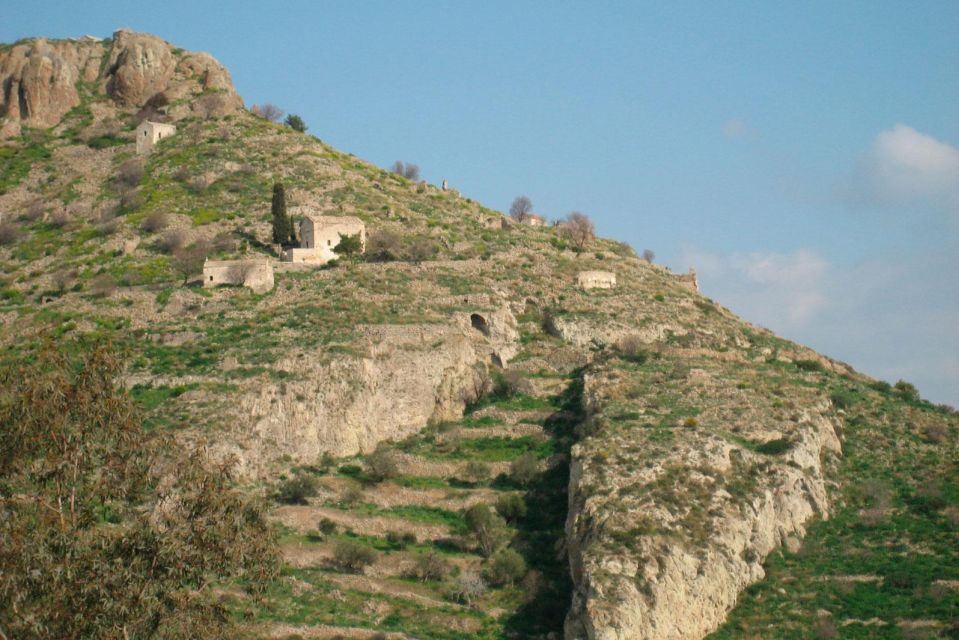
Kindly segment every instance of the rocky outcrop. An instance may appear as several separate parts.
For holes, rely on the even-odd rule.
[[[829,508],[821,460],[827,452],[839,454],[840,444],[828,401],[796,397],[797,406],[810,407],[778,424],[767,423],[774,413],[732,380],[693,369],[673,395],[623,403],[619,375],[604,369],[586,380],[586,405],[595,434],[585,438],[573,448],[566,536],[575,593],[565,627],[567,640],[684,640],[701,638],[718,627],[745,587],[765,576],[761,561],[779,545],[797,545],[811,516],[827,517]],[[654,413],[662,402],[680,404],[691,396],[703,410],[698,417],[678,421],[674,427]],[[758,409],[737,425],[723,421],[741,411],[749,402]],[[619,419],[607,417],[614,406]]]
[[[109,56],[109,67],[106,74],[107,90],[115,102],[123,106],[141,106],[154,95],[168,88],[174,75],[176,60],[168,43],[153,35],[136,33],[125,30],[115,32]]]
[[[405,438],[432,423],[461,418],[465,406],[489,391],[492,354],[505,359],[515,352],[515,345],[507,344],[510,335],[515,336],[515,321],[506,309],[495,312],[501,328],[489,336],[481,335],[457,322],[451,326],[437,325],[401,326],[374,326],[363,328],[362,351],[337,350],[334,357],[303,354],[277,363],[277,367],[291,373],[291,379],[273,383],[258,383],[256,389],[241,396],[238,414],[252,418],[251,436],[257,441],[249,447],[220,443],[223,452],[237,456],[242,474],[255,474],[269,458],[284,455],[301,462],[313,462],[324,453],[340,456],[372,451],[381,441]]]
[[[81,102],[77,87],[78,81],[92,82],[96,80],[104,50],[102,44],[87,42],[61,41],[52,42],[42,38],[15,45],[6,51],[0,51],[0,113],[10,121],[26,126],[44,128],[56,125],[65,114]]]
[[[159,93],[164,93],[169,101],[197,98],[173,109],[173,117],[182,117],[198,111],[202,116],[224,116],[243,105],[236,93],[228,71],[207,53],[181,53],[160,37],[120,29],[110,41],[91,39],[51,41],[41,38],[20,43],[0,52],[0,127],[5,137],[19,133],[21,126],[48,128],[57,125],[71,109],[81,104],[79,81],[89,83],[91,92],[109,98],[117,107],[129,109],[140,108]]]

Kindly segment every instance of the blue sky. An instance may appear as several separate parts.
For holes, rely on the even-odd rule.
[[[165,2],[153,5],[125,2],[42,2],[30,7],[0,0],[0,41],[30,36],[108,35],[121,26],[154,33],[184,48],[210,52],[228,67],[246,103],[272,102],[305,118],[313,135],[384,167],[399,159],[418,163],[429,181],[449,180],[452,186],[494,208],[506,209],[514,196],[526,193],[540,213],[555,218],[575,209],[591,215],[601,233],[656,252],[658,261],[678,269],[697,267],[704,292],[749,319],[890,381],[909,379],[930,399],[959,406],[959,42],[959,2],[673,2],[667,3],[455,2]]]

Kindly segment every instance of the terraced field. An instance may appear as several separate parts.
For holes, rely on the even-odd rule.
[[[502,383],[496,393],[468,411],[461,421],[437,425],[368,456],[323,461],[320,465],[294,469],[285,483],[300,482],[315,489],[315,495],[285,501],[303,504],[279,504],[270,514],[282,532],[283,574],[260,603],[237,598],[232,602],[237,615],[255,616],[255,633],[277,638],[395,637],[400,638],[475,638],[532,637],[560,634],[571,594],[563,539],[567,504],[568,453],[580,414],[581,383],[577,372],[534,371]],[[539,334],[519,357],[528,359],[549,348],[549,339]],[[476,512],[491,514],[488,522],[476,525]],[[350,567],[350,554],[368,556]],[[384,479],[376,473],[389,466]]]

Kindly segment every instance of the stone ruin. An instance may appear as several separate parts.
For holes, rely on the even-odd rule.
[[[680,275],[679,278],[681,283],[688,288],[698,293],[700,292],[697,275],[695,269],[689,267],[688,273],[684,275]]]
[[[136,153],[139,155],[145,155],[150,153],[157,142],[162,139],[176,134],[176,126],[172,124],[155,122],[144,119],[136,129]]]
[[[579,273],[577,277],[578,286],[584,289],[591,289],[595,288],[610,289],[616,287],[616,276],[613,272],[599,271],[585,271]]]
[[[296,263],[307,263],[321,265],[339,257],[333,250],[338,244],[342,236],[359,234],[361,245],[365,250],[366,233],[363,221],[358,218],[350,216],[323,216],[311,214],[304,214],[300,223],[299,230],[300,247],[287,250],[284,254],[284,261]]]
[[[264,293],[273,289],[274,285],[274,274],[271,260],[265,259],[256,259],[217,261],[205,260],[203,268],[203,288],[210,288],[223,285],[243,286],[249,288],[255,293]]]

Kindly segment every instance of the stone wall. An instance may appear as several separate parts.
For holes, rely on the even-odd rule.
[[[301,246],[286,251],[284,257],[287,261],[309,263],[324,264],[338,257],[333,250],[339,243],[343,236],[359,234],[361,245],[365,248],[366,233],[364,223],[358,218],[347,216],[322,216],[306,215],[300,223],[299,232]]]
[[[577,279],[578,284],[582,289],[601,288],[608,289],[616,286],[616,276],[613,272],[599,271],[585,271],[579,273]]]
[[[274,283],[273,267],[270,261],[266,259],[253,259],[249,260],[219,261],[208,260],[204,263],[203,274],[203,288],[211,288],[221,285],[245,286],[257,293],[261,293],[272,290]]]

